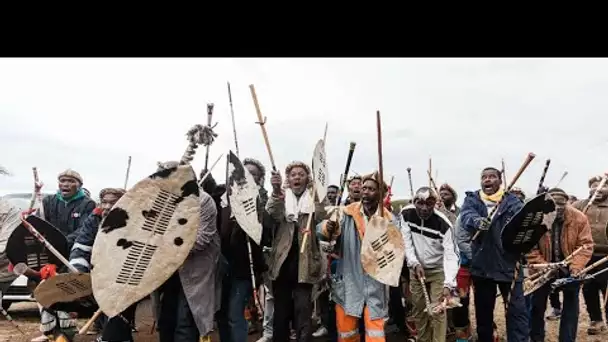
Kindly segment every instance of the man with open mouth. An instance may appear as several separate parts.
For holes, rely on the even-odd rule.
[[[509,298],[507,317],[507,340],[511,342],[528,342],[529,337],[528,322],[528,315],[523,292],[523,285],[520,277],[513,283],[515,272],[515,267],[521,256],[505,252],[502,247],[501,233],[507,222],[522,208],[523,204],[513,193],[505,193],[502,187],[502,173],[497,168],[487,167],[481,171],[481,189],[473,192],[466,192],[466,197],[460,211],[460,222],[463,228],[473,236],[480,231],[477,238],[471,242],[472,257],[470,268],[474,289],[474,296],[477,331],[479,341],[495,341],[493,324],[497,285],[504,299]],[[488,215],[497,205],[498,207],[493,217],[488,219]]]

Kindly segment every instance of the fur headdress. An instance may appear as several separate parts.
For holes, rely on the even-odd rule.
[[[58,180],[62,177],[67,177],[72,178],[78,181],[80,184],[81,185],[83,184],[83,180],[80,174],[77,172],[71,169],[68,169],[58,174]]]
[[[260,172],[260,177],[261,179],[260,184],[264,184],[266,172],[265,168],[260,161],[257,160],[252,158],[245,158],[243,161],[243,166],[248,165],[254,165]]]
[[[595,176],[591,178],[590,178],[588,182],[588,187],[591,188],[592,184],[596,182],[601,182],[602,178],[601,176]]]
[[[307,186],[308,187],[312,186],[312,182],[311,171],[310,167],[306,164],[300,161],[294,161],[292,162],[286,166],[285,171],[285,182],[284,186],[288,188],[288,176],[292,169],[298,167],[304,169],[307,174],[308,181]]]
[[[101,190],[99,194],[99,199],[102,200],[105,195],[110,194],[114,195],[119,198],[123,196],[126,192],[124,189],[120,188],[105,188]]]
[[[367,180],[371,180],[375,182],[377,184],[379,184],[379,175],[377,171],[373,171],[375,172],[369,174],[362,177],[362,181],[363,183],[367,181]],[[387,184],[383,181],[383,186],[385,194],[387,191],[388,193],[388,188]]]
[[[457,200],[458,196],[456,192],[449,184],[445,183],[440,186],[439,191],[444,190],[445,190],[449,191],[452,195],[455,201]]]
[[[548,192],[551,195],[559,195],[563,197],[567,200],[569,199],[569,196],[563,189],[559,188],[551,188],[553,189],[549,189]]]

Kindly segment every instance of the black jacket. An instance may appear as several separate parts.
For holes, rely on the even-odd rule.
[[[53,225],[65,235],[71,248],[76,238],[76,232],[82,223],[92,212],[96,206],[95,202],[84,194],[81,189],[73,198],[67,201],[62,198],[60,194],[49,195],[43,198],[43,204],[45,220]]]

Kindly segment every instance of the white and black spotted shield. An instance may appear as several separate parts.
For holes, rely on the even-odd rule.
[[[261,241],[262,231],[262,226],[259,220],[256,203],[259,193],[258,187],[253,177],[248,170],[234,153],[230,151],[227,162],[227,191],[229,204],[233,215],[239,225],[254,242],[259,245]]]
[[[91,279],[94,296],[102,311],[109,317],[115,316],[159,287],[184,263],[195,242],[200,222],[200,204],[199,189],[194,171],[190,165],[181,165],[161,170],[139,182],[121,197],[101,223],[92,251]]]

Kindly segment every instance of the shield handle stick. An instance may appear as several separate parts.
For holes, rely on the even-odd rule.
[[[304,235],[302,243],[300,250],[301,255],[305,252],[305,248],[307,243],[308,237],[311,233],[312,216],[313,217],[315,210],[316,185],[314,181],[313,182],[311,197],[312,197],[311,202],[313,207],[311,211],[308,216],[306,227],[304,231]]]
[[[497,211],[501,204],[504,199],[529,165],[536,156],[534,153],[529,153],[526,158],[524,162],[511,181],[505,190],[503,195],[499,202],[497,203],[488,215],[487,219],[491,220]],[[481,231],[479,229],[472,238],[471,241],[475,241],[479,235]]]

